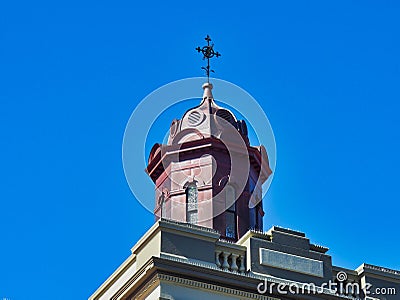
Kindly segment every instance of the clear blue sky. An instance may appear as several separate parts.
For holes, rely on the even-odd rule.
[[[201,75],[202,60],[193,48],[202,44],[204,35],[210,33],[222,55],[214,65],[218,77],[241,86],[252,94],[266,111],[275,133],[278,157],[275,177],[265,202],[265,228],[275,224],[303,231],[315,242],[329,247],[335,265],[353,268],[364,262],[400,269],[399,248],[400,91],[400,9],[398,1],[262,1],[258,2],[206,1],[188,2],[116,1],[3,1],[0,5],[0,214],[0,296],[14,300],[37,299],[86,299],[130,253],[130,248],[153,223],[153,217],[134,199],[125,180],[121,159],[122,136],[129,116],[141,99],[157,87],[178,79]],[[164,128],[160,133],[160,142],[165,132]]]

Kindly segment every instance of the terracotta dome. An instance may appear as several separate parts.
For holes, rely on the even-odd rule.
[[[173,120],[170,127],[170,133],[168,139],[168,145],[181,144],[190,141],[211,137],[221,138],[228,128],[233,129],[241,134],[246,144],[249,144],[247,134],[247,126],[244,120],[238,120],[235,116],[229,109],[218,106],[215,102],[212,93],[213,84],[209,83],[206,83],[202,86],[204,91],[201,103],[197,106],[186,111],[180,120]]]

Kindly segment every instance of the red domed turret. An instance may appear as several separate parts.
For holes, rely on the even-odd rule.
[[[174,120],[171,125],[170,132],[167,145],[154,144],[150,154],[148,165],[146,170],[156,185],[156,203],[154,212],[157,218],[166,218],[178,221],[191,223],[216,229],[227,239],[237,240],[250,228],[262,230],[262,218],[264,214],[262,209],[261,186],[271,173],[269,166],[267,154],[263,146],[257,147],[250,146],[245,121],[239,121],[230,110],[218,106],[214,101],[211,83],[204,83],[203,88],[203,97],[200,105],[186,111],[181,120]]]

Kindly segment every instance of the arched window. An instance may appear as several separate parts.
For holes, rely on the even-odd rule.
[[[197,224],[198,220],[198,191],[197,187],[195,183],[191,183],[187,186],[186,191],[186,221],[191,224]]]
[[[250,229],[257,229],[257,214],[256,207],[250,207],[249,210],[249,215]]]
[[[254,202],[257,202],[256,197],[255,199],[256,195],[255,188],[256,190],[256,185],[253,179],[251,178],[250,177],[249,184],[249,188],[250,194],[252,198],[251,202],[249,202],[249,213],[250,229],[252,229],[259,230],[258,225],[258,219],[257,204]]]
[[[249,209],[250,219],[250,229],[254,229],[256,230],[263,231],[263,219],[264,213],[262,205],[262,204],[261,200],[257,205]]]
[[[225,236],[229,238],[235,239],[236,237],[236,195],[234,187],[230,185],[226,185],[225,188],[226,213],[225,211],[226,218],[226,229]]]

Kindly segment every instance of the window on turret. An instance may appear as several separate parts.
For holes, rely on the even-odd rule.
[[[187,186],[186,191],[186,207],[187,205],[186,214],[186,218],[187,222],[193,224],[197,224],[198,220],[198,192],[197,187],[195,183],[191,183]]]
[[[225,236],[229,238],[236,238],[236,199],[235,190],[233,186],[229,185],[225,186],[226,206],[227,208],[225,213],[226,217],[226,231]]]
[[[256,207],[250,207],[249,210],[249,223],[250,229],[257,229],[257,211]],[[255,182],[251,177],[249,180],[249,191],[251,195],[253,195],[255,188]]]
[[[257,218],[256,213],[257,213],[256,211],[256,207],[253,207],[249,209],[249,217],[250,225],[250,229],[256,229]]]
[[[254,207],[249,209],[250,229],[252,229],[262,231],[263,229],[263,215],[262,202],[260,202]]]

